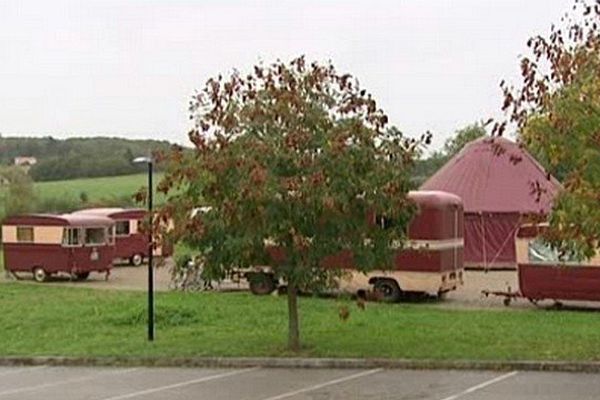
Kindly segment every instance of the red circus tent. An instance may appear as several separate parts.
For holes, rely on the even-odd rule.
[[[465,212],[464,227],[464,236],[465,240],[464,255],[465,266],[473,268],[516,268],[515,234],[523,216],[537,214],[547,214],[551,209],[553,200],[562,186],[554,177],[546,173],[543,167],[524,149],[520,148],[518,144],[501,137],[485,137],[469,143],[421,186],[419,190],[438,190],[453,193],[462,198]]]

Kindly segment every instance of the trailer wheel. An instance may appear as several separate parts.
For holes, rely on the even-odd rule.
[[[89,277],[90,273],[91,272],[87,271],[85,272],[81,272],[75,273],[75,276],[76,280],[81,281],[85,280]]]
[[[141,265],[143,261],[143,255],[138,253],[139,254],[134,254],[130,259],[130,264],[137,267]]]
[[[402,292],[397,282],[393,279],[378,279],[374,284],[374,291],[379,294],[381,299],[385,302],[396,302],[400,300],[402,296]]]
[[[46,281],[48,277],[48,275],[45,270],[41,267],[35,267],[33,270],[33,277],[35,281],[41,283]]]
[[[534,306],[538,306],[538,299],[531,298],[527,298],[529,302],[533,304]]]
[[[281,296],[283,296],[287,295],[287,285],[282,285],[278,287],[277,288],[277,294]]]
[[[249,283],[250,290],[253,294],[258,295],[266,295],[272,293],[276,287],[276,283],[273,275],[262,272],[257,272],[255,273],[249,273],[247,276]]]
[[[503,300],[504,307],[505,306],[507,307],[510,306],[511,302],[511,298],[509,297],[505,297]]]
[[[554,306],[554,308],[559,310],[563,308],[564,304],[562,302],[555,300],[554,301],[553,308]]]

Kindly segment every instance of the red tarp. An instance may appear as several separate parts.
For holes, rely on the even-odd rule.
[[[519,213],[487,213],[477,214],[471,213],[464,216],[464,235],[465,245],[464,250],[465,258],[464,263],[466,267],[512,268],[516,267],[515,233],[519,226],[521,217]]]
[[[515,143],[503,138],[488,138],[475,140],[468,144],[420,187],[420,190],[438,190],[452,193],[462,197],[465,213],[465,248],[464,257],[466,266],[477,266],[487,268],[516,268],[516,260],[514,236],[521,216],[529,214],[546,214],[551,210],[552,202],[561,187],[556,179],[548,175],[543,168],[526,150],[522,149]]]

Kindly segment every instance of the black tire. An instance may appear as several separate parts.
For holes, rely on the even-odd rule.
[[[532,298],[527,298],[529,302],[535,306],[538,306],[538,299]]]
[[[85,272],[81,272],[75,273],[75,276],[76,280],[81,281],[85,280],[89,277],[90,273],[91,272],[87,271]]]
[[[360,300],[367,300],[367,291],[364,289],[358,289],[356,293],[356,298]]]
[[[287,285],[282,285],[277,288],[278,295],[283,296],[287,295]]]
[[[137,267],[141,265],[142,265],[144,258],[142,254],[137,253],[130,257],[130,264]]]
[[[393,279],[378,279],[374,284],[374,291],[379,294],[382,301],[391,303],[392,302],[398,302],[402,297],[402,292],[397,282]]]
[[[555,300],[554,301],[553,307],[558,310],[562,309],[564,306],[564,304],[562,302]]]
[[[276,287],[276,283],[274,278],[272,274],[268,274],[263,272],[258,272],[256,273],[252,273],[248,275],[249,284],[250,290],[253,294],[258,295],[268,295],[274,291]]]
[[[36,282],[40,283],[44,282],[48,279],[48,275],[45,270],[41,267],[35,267],[32,272],[33,272],[33,278]]]

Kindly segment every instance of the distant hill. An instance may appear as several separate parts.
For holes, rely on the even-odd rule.
[[[168,141],[146,140],[132,140],[120,138],[102,137],[57,139],[50,137],[37,138],[27,137],[0,137],[0,165],[8,165],[13,164],[16,157],[33,157],[37,158],[37,163],[30,168],[29,173],[35,181],[48,181],[90,177],[127,175],[145,171],[145,166],[132,164],[131,160],[137,156],[147,155],[156,150],[167,150],[172,146]]]

